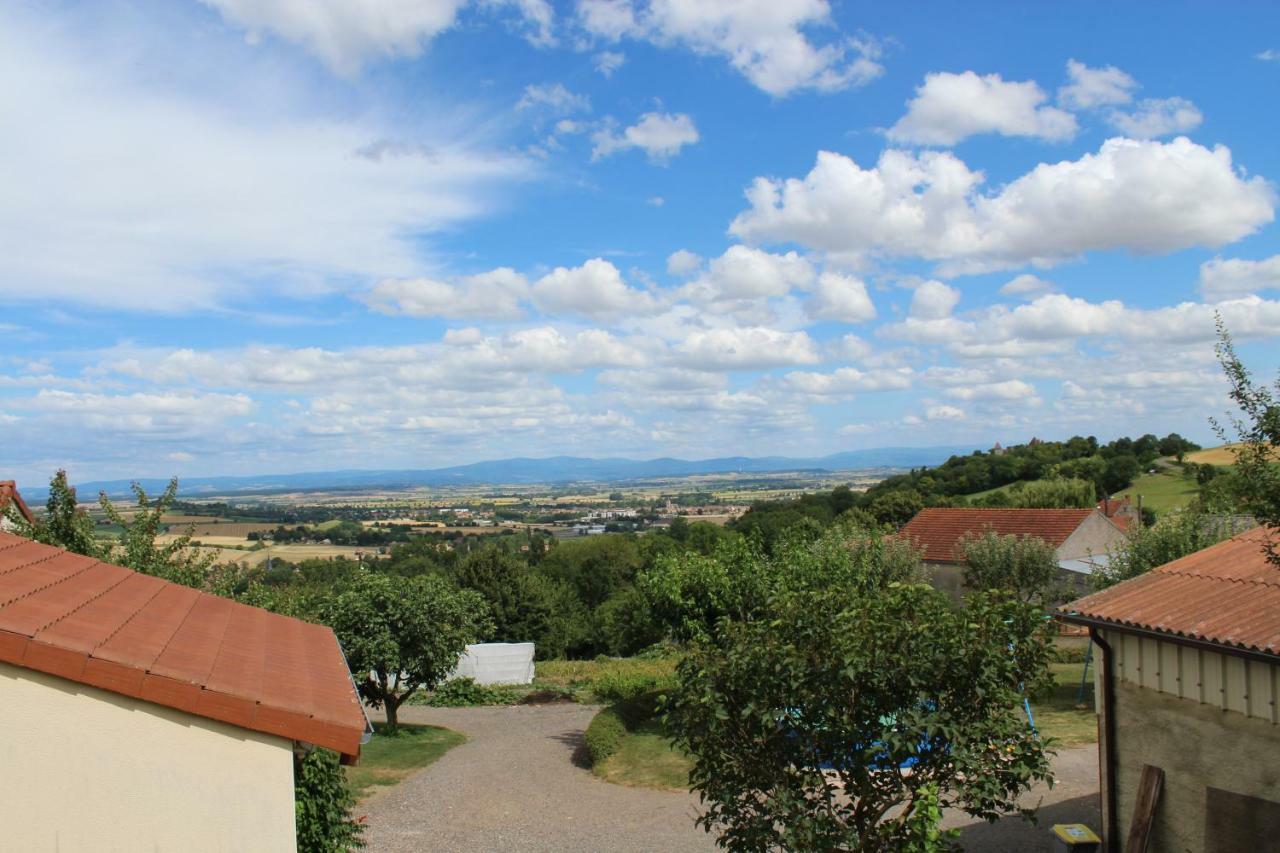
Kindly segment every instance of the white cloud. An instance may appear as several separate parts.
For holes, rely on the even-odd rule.
[[[805,332],[787,332],[765,327],[745,327],[695,330],[673,347],[673,359],[676,364],[702,370],[753,370],[788,365],[814,364],[820,360],[817,347]]]
[[[591,108],[590,99],[585,95],[573,93],[561,83],[552,84],[531,84],[526,86],[522,95],[516,106],[517,110],[542,109],[555,114],[565,115],[580,112],[588,112]]]
[[[247,415],[253,410],[254,400],[243,394],[187,393],[139,393],[123,394],[81,393],[44,389],[24,403],[33,411],[75,418],[83,426],[109,433],[140,433],[179,436],[211,431],[229,420]]]
[[[864,323],[876,317],[876,311],[863,280],[827,270],[819,276],[813,294],[806,307],[809,316],[815,319],[833,320],[845,323]]]
[[[165,311],[213,309],[254,298],[362,288],[375,279],[419,275],[424,264],[423,237],[490,210],[498,185],[530,175],[529,164],[470,140],[466,131],[441,127],[419,125],[405,136],[392,138],[385,127],[359,120],[317,117],[307,92],[292,90],[287,73],[278,77],[285,106],[261,116],[248,104],[237,114],[203,94],[186,96],[162,82],[167,72],[127,62],[96,41],[60,41],[49,36],[71,28],[39,27],[0,11],[0,79],[24,81],[0,90],[0,108],[7,126],[0,145],[0,298],[64,300],[128,310]],[[212,45],[210,60],[224,56]]]
[[[948,389],[946,393],[950,396],[963,400],[1029,400],[1037,396],[1034,387],[1025,381],[1015,379],[973,386],[962,386]]]
[[[965,419],[966,415],[964,411],[958,407],[947,405],[936,405],[927,407],[925,415],[926,420],[933,421],[956,421]]]
[[[1000,287],[999,293],[1008,296],[1031,297],[1038,296],[1054,290],[1056,286],[1051,282],[1030,274],[1020,274]]]
[[[1199,288],[1206,299],[1217,300],[1246,295],[1269,289],[1280,289],[1280,254],[1262,260],[1232,259],[1215,258],[1200,265]]]
[[[617,51],[606,51],[597,52],[593,57],[593,65],[596,71],[606,78],[610,77],[625,64],[626,58],[624,53]]]
[[[343,0],[310,0],[301,4],[290,0],[202,0],[222,13],[224,18],[245,28],[251,39],[257,39],[266,31],[300,44],[341,74],[353,74],[367,61],[376,57],[416,56],[423,44],[454,24],[458,13],[468,0],[364,0],[354,3]]]
[[[1078,129],[1071,113],[1046,105],[1047,96],[1036,83],[1006,81],[998,74],[979,75],[970,70],[959,74],[945,72],[929,73],[908,105],[907,113],[887,132],[891,140],[920,144],[951,146],[970,136],[986,133],[1040,138],[1049,141],[1063,141],[1072,138]]]
[[[1078,110],[1129,103],[1132,99],[1132,92],[1138,88],[1138,83],[1131,76],[1114,66],[1091,68],[1071,58],[1067,63],[1067,71],[1070,82],[1059,89],[1057,95],[1058,102],[1065,107]]]
[[[645,203],[655,207],[663,207],[665,204],[665,198],[661,196],[652,196],[647,199]]]
[[[701,266],[704,260],[698,255],[685,249],[680,249],[669,255],[666,264],[667,272],[672,275],[681,277],[689,275],[697,271]]]
[[[961,297],[960,291],[941,282],[930,280],[919,285],[915,288],[910,308],[910,317],[922,320],[940,320],[948,318]]]
[[[620,133],[609,127],[602,128],[592,135],[593,144],[592,159],[597,160],[631,148],[638,148],[644,151],[652,161],[662,162],[678,154],[684,146],[697,143],[700,137],[691,117],[686,114],[672,114],[652,112],[643,115],[637,123],[626,128]]]
[[[712,260],[704,274],[680,290],[684,298],[697,303],[728,303],[785,296],[795,287],[808,287],[814,278],[814,270],[809,261],[796,253],[773,254],[751,247],[736,245],[726,250],[721,256]]]
[[[402,314],[419,317],[478,317],[494,319],[516,319],[523,316],[522,301],[529,297],[528,281],[523,276],[509,268],[499,268],[482,274],[461,277],[452,283],[425,278],[388,279],[378,283],[363,299],[372,308],[385,314]]]
[[[649,294],[629,287],[623,280],[620,271],[606,259],[594,258],[575,268],[558,267],[537,281],[532,288],[533,300],[542,311],[556,314],[584,316],[607,321],[635,314],[652,312],[657,305]]]
[[[1164,99],[1145,99],[1139,102],[1133,112],[1112,111],[1108,117],[1109,122],[1119,130],[1131,137],[1139,139],[1149,139],[1187,132],[1199,126],[1203,118],[1202,113],[1194,104],[1184,98],[1172,97]]]
[[[1273,49],[1267,49],[1255,54],[1255,58],[1261,61],[1280,62],[1280,51]]]
[[[577,0],[578,16],[583,29],[597,38],[614,41],[624,38],[644,39],[660,46],[679,45],[701,55],[720,56],[758,88],[778,97],[803,89],[833,91],[866,84],[884,73],[879,61],[882,51],[879,42],[867,37],[842,38],[818,46],[803,31],[828,25],[831,20],[828,0],[652,0],[634,3],[629,0]]]
[[[798,371],[787,373],[783,378],[783,386],[806,395],[847,397],[857,392],[904,390],[911,387],[912,370],[908,368],[868,371],[845,367],[829,373],[819,373]]]
[[[886,150],[875,167],[864,169],[844,155],[820,151],[814,168],[802,179],[757,178],[747,192],[749,207],[731,222],[730,232],[749,241],[795,242],[830,252],[915,256],[942,262],[941,273],[972,272],[1029,264],[1052,265],[1090,251],[1122,249],[1144,253],[1168,252],[1192,246],[1218,246],[1243,238],[1274,218],[1275,192],[1263,177],[1244,177],[1235,170],[1227,147],[1207,149],[1183,137],[1167,142],[1109,139],[1096,154],[1086,154],[1078,160],[1041,165],[989,195],[979,192],[985,178],[948,152]]]

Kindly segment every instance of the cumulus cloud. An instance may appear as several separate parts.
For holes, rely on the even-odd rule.
[[[1077,130],[1076,120],[1070,113],[1046,104],[1047,96],[1034,81],[1007,82],[998,74],[979,75],[972,71],[960,73],[929,73],[908,105],[907,113],[888,131],[889,138],[896,141],[929,145],[951,146],[973,135],[988,133],[1038,138],[1049,141],[1062,141],[1072,138]]]
[[[694,330],[672,348],[672,361],[681,366],[705,370],[727,369],[732,370],[765,369],[778,366],[812,364],[820,361],[819,351],[813,340],[804,332],[789,332],[766,327],[744,327]]]
[[[1255,54],[1255,58],[1261,61],[1276,62],[1280,62],[1280,50],[1271,49],[1267,49]]]
[[[425,278],[389,279],[380,282],[362,299],[373,309],[385,314],[401,314],[418,317],[477,317],[499,320],[520,318],[524,313],[521,304],[529,295],[528,281],[522,275],[509,268],[499,268],[481,274],[461,277],[455,281],[448,282]]]
[[[599,160],[621,151],[636,148],[643,150],[653,162],[663,162],[678,154],[683,147],[697,143],[700,137],[691,117],[686,114],[672,114],[652,112],[643,115],[637,123],[618,132],[615,128],[605,126],[592,135],[592,160]]]
[[[1024,381],[1015,379],[979,385],[954,387],[947,390],[948,395],[961,400],[1028,400],[1037,397],[1035,387]]]
[[[1199,273],[1199,288],[1206,299],[1217,300],[1246,295],[1269,289],[1280,289],[1280,254],[1262,260],[1232,259],[1215,258],[1201,265]]]
[[[862,168],[848,156],[823,151],[806,177],[781,180],[758,177],[747,191],[749,207],[732,221],[730,233],[750,241],[793,242],[832,252],[911,256],[942,262],[942,272],[974,272],[1028,264],[1051,265],[1090,251],[1122,249],[1144,253],[1168,252],[1192,246],[1219,246],[1245,237],[1274,218],[1275,191],[1264,178],[1239,175],[1225,146],[1208,149],[1181,137],[1166,143],[1123,139],[1106,140],[1098,152],[1076,160],[1040,165],[991,194],[981,193],[985,177],[948,152],[886,150],[875,167]]]
[[[815,275],[812,263],[796,253],[773,254],[751,247],[735,245],[710,262],[705,273],[681,289],[680,295],[684,298],[700,304],[729,303],[785,296],[795,287],[808,287]]]
[[[931,280],[918,285],[913,294],[910,309],[910,317],[923,320],[939,320],[948,317],[961,298],[959,290],[938,281]]]
[[[1058,102],[1069,109],[1080,110],[1129,103],[1132,99],[1132,92],[1138,88],[1138,82],[1128,74],[1114,66],[1091,68],[1073,58],[1067,61],[1067,74],[1070,82],[1059,89],[1057,95]]]
[[[675,276],[687,276],[698,270],[702,264],[702,258],[697,254],[680,248],[667,257],[666,268],[668,273]]]
[[[1001,295],[1024,297],[1032,297],[1041,295],[1056,289],[1053,283],[1031,274],[1021,274],[1002,285],[999,291]]]
[[[1194,104],[1184,98],[1172,97],[1164,99],[1143,99],[1132,112],[1112,111],[1109,115],[1110,123],[1128,136],[1140,139],[1151,139],[1190,131],[1199,126],[1203,118],[1202,113]]]
[[[609,78],[625,64],[626,56],[622,52],[605,50],[597,53],[593,56],[593,68],[604,77]]]
[[[542,109],[553,114],[565,115],[580,112],[588,112],[592,108],[588,96],[572,92],[561,83],[552,84],[531,84],[526,86],[521,97],[516,106],[518,110]]]
[[[957,407],[949,405],[935,405],[927,408],[925,414],[926,420],[933,421],[952,421],[963,420],[966,416],[965,412],[961,409]]]
[[[877,312],[869,295],[865,283],[860,279],[828,270],[818,277],[814,291],[806,306],[809,316],[815,319],[830,320],[846,323],[863,323],[875,318]]]
[[[911,368],[904,368],[867,371],[847,367],[838,369],[830,373],[823,373],[796,371],[788,373],[783,377],[783,386],[808,395],[847,397],[857,392],[904,390],[911,387],[912,372]]]
[[[733,0],[577,0],[578,22],[588,34],[611,42],[625,38],[644,39],[660,46],[678,45],[703,55],[723,57],[755,86],[772,95],[784,96],[801,89],[831,91],[864,85],[882,74],[880,42],[865,36],[836,38],[817,45],[804,31],[829,26],[831,19],[828,0],[776,0],[768,3]]]
[[[146,393],[112,394],[43,389],[24,403],[31,411],[73,416],[85,426],[108,433],[137,433],[180,436],[209,431],[229,420],[249,414],[253,409],[253,399],[243,394],[191,393]]]
[[[599,258],[594,258],[575,268],[558,267],[538,280],[532,287],[532,298],[540,309],[553,314],[576,315],[607,321],[630,315],[653,312],[656,306],[653,296],[630,287],[623,281],[620,271],[609,261]]]

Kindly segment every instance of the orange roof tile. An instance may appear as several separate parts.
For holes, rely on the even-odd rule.
[[[0,660],[242,727],[331,748],[350,757],[358,756],[367,722],[338,641],[329,628],[245,605],[0,531]]]
[[[1280,656],[1280,568],[1268,561],[1262,547],[1269,537],[1280,536],[1275,528],[1258,527],[1205,549],[1166,564],[1135,578],[1065,605],[1058,610],[1069,621],[1089,621],[1114,623],[1235,648]]]
[[[898,533],[924,550],[923,559],[938,562],[960,562],[957,546],[966,534],[981,535],[988,527],[1000,535],[1036,536],[1056,548],[1061,546],[1096,509],[1008,509],[986,508],[926,508],[917,513]]]

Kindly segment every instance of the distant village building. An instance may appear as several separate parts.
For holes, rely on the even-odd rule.
[[[1125,495],[1122,499],[1104,498],[1097,503],[1097,509],[1124,531],[1128,531],[1141,526],[1141,516],[1139,510],[1132,502],[1129,496]]]
[[[988,529],[999,535],[1033,536],[1043,540],[1055,549],[1063,579],[1083,591],[1088,577],[1099,565],[1105,565],[1112,550],[1125,539],[1124,531],[1098,509],[1038,509],[926,508],[917,513],[898,533],[923,550],[922,559],[931,570],[932,584],[959,599],[963,591],[963,559],[960,546],[966,536],[982,536]]]
[[[1261,546],[1280,530],[1257,528],[1060,608],[1061,618],[1087,628],[1100,654],[1098,669],[1099,756],[1106,850],[1119,851],[1133,820],[1144,766],[1150,765],[1164,775],[1155,805],[1147,850],[1223,853],[1280,849],[1280,835],[1280,568],[1267,560]]]
[[[232,601],[0,531],[0,797],[6,816],[0,848],[17,851],[91,850],[295,850],[294,752],[324,746],[354,763],[370,730],[337,639],[330,629]]]
[[[1004,455],[1007,452],[1005,448],[1002,447],[1001,443],[997,441],[990,451],[990,454],[996,456]]]

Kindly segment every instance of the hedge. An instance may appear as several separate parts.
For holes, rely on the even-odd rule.
[[[616,702],[598,712],[586,729],[585,740],[587,751],[593,766],[606,759],[617,751],[626,735],[656,714],[660,693],[653,691]]]

